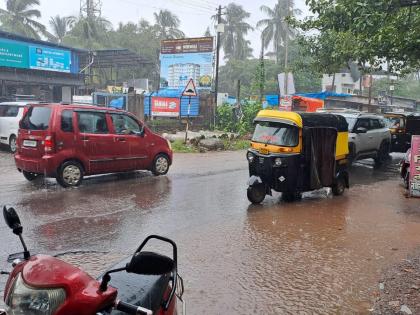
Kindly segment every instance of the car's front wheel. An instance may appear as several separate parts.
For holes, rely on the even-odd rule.
[[[151,168],[152,173],[156,176],[165,175],[169,170],[170,162],[168,157],[164,154],[158,154],[155,158],[153,162],[152,169]]]
[[[385,163],[385,162],[389,157],[390,151],[390,147],[389,143],[384,142],[382,143],[381,144],[379,150],[377,154],[377,157],[374,159],[375,163],[376,166],[380,166]]]
[[[56,179],[59,184],[64,187],[73,187],[78,186],[81,182],[83,178],[83,167],[76,161],[65,161],[60,167],[57,173],[57,175]]]
[[[9,149],[12,153],[16,153],[17,149],[17,139],[15,135],[11,135],[9,139]]]

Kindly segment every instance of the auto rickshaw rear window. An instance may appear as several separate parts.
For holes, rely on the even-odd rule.
[[[262,143],[282,146],[293,147],[298,145],[299,139],[299,132],[298,128],[290,125],[273,122],[263,121],[257,121],[255,130],[253,136],[252,141]]]

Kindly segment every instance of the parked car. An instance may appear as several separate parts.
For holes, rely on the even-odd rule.
[[[22,172],[26,179],[31,181],[41,175],[56,178],[57,182],[64,187],[75,186],[80,184],[84,176],[98,174],[139,170],[150,170],[155,175],[163,175],[167,173],[172,162],[172,150],[169,141],[155,134],[133,115],[126,111],[87,105],[38,104],[30,106],[20,123],[15,160],[17,169]]]
[[[16,153],[16,141],[18,133],[19,123],[20,119],[23,117],[25,109],[29,102],[4,102],[0,104],[0,143],[7,145],[12,153]]]
[[[391,147],[391,134],[384,118],[380,116],[373,114],[350,111],[349,112],[341,111],[335,113],[343,116],[347,120],[349,127],[349,157],[350,163],[360,159],[373,158],[376,165],[382,165],[387,158],[388,160]]]

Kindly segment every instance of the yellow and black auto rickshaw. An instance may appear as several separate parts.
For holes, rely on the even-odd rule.
[[[262,202],[267,194],[271,196],[272,190],[282,193],[282,198],[286,201],[292,201],[300,198],[302,192],[314,190],[324,187],[331,187],[334,195],[340,195],[344,193],[345,188],[349,188],[349,178],[347,170],[348,140],[348,124],[343,116],[325,113],[303,113],[269,110],[261,110],[254,121],[255,129],[247,156],[250,177],[248,183],[247,195],[250,202],[257,204]]]
[[[413,113],[396,113],[392,112],[390,113],[385,113],[384,116],[387,121],[390,129],[391,135],[391,152],[406,152],[411,146],[411,136],[417,133],[417,130],[420,129],[420,118],[419,114]]]

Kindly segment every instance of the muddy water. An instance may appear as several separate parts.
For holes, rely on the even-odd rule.
[[[351,170],[351,189],[342,197],[332,197],[326,190],[305,194],[302,202],[287,204],[279,201],[279,193],[269,198],[260,206],[250,206],[245,195],[247,171],[243,152],[204,155],[178,155],[168,177],[155,178],[146,173],[101,176],[88,180],[78,189],[63,190],[50,180],[29,184],[16,174],[7,157],[0,155],[2,174],[8,174],[7,180],[0,182],[0,203],[6,200],[20,210],[28,242],[35,252],[61,253],[74,250],[96,251],[92,253],[71,253],[63,255],[63,259],[76,263],[95,276],[122,257],[131,253],[142,239],[149,233],[163,234],[172,238],[178,243],[180,272],[185,279],[187,307],[188,314],[285,314],[314,313],[325,314],[348,313],[367,313],[375,294],[377,280],[382,269],[404,258],[409,251],[420,245],[420,200],[406,198],[396,172],[396,159],[383,169],[374,169],[369,161],[358,163]],[[4,260],[6,254],[19,248],[17,241],[0,222],[0,231],[4,237],[0,247],[0,259]]]

